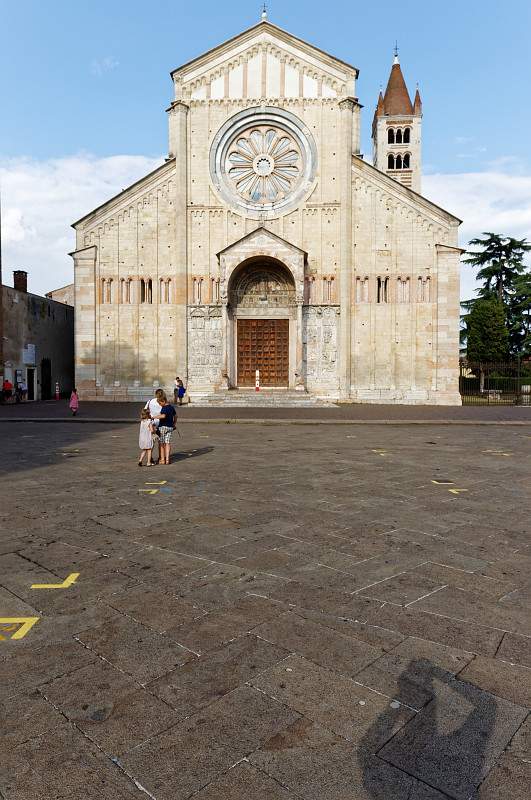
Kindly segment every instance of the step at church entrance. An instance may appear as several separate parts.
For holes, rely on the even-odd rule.
[[[255,375],[257,368],[260,372],[260,386],[288,387],[289,377],[289,319],[262,319],[237,319],[237,363],[238,387],[255,386]]]

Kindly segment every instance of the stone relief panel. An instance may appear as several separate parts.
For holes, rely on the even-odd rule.
[[[198,306],[188,308],[188,333],[189,381],[196,388],[208,388],[213,389],[219,386],[221,379],[221,370],[223,362],[222,333],[222,314],[220,306]]]
[[[326,394],[334,394],[339,391],[338,336],[340,315],[340,309],[336,306],[308,306],[303,308],[303,362],[305,374],[305,383],[309,391],[321,391]]]

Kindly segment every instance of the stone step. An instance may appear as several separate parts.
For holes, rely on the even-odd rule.
[[[218,392],[206,395],[191,395],[191,406],[244,407],[323,407],[335,405],[330,401],[306,394],[292,391],[288,392],[274,391],[275,390],[257,392],[251,391],[240,391],[231,390],[224,392]]]

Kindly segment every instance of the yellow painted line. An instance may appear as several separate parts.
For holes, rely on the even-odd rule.
[[[9,625],[8,632],[13,630],[12,626],[20,625],[20,627],[10,638],[14,640],[22,639],[40,618],[38,617],[21,617],[19,618],[0,618],[0,625],[6,624]],[[0,636],[0,639],[5,639],[5,636]]]
[[[157,489],[139,489],[138,491],[142,493],[147,493],[151,495],[157,494],[159,490]]]
[[[481,453],[488,454],[504,456],[511,456],[513,452],[506,452],[499,450],[485,450]]]
[[[431,483],[437,485],[444,485],[442,486],[448,485],[452,485],[455,483],[452,481],[443,481],[433,480],[432,478]]]
[[[150,486],[160,485],[164,485],[168,482],[165,480],[161,481],[155,482],[146,482],[145,485]]]
[[[468,489],[449,489],[448,491],[451,493],[455,494],[459,494],[464,492],[468,492]]]
[[[31,587],[33,589],[61,589],[68,588],[75,583],[80,574],[81,573],[71,573],[62,583],[46,584],[32,584]]]

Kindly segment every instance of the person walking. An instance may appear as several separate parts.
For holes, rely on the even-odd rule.
[[[171,443],[171,437],[176,425],[176,411],[173,405],[169,404],[165,395],[162,397],[163,403],[159,417],[159,448],[160,454],[159,463],[166,465],[170,464]]]
[[[176,403],[178,402],[179,394],[179,385],[181,382],[180,378],[177,375],[174,381],[174,390],[173,388],[174,402]]]
[[[72,413],[72,416],[76,416],[79,409],[79,399],[76,387],[74,387],[71,393],[69,404],[69,407]]]
[[[146,455],[146,466],[153,466],[152,453],[154,434],[154,424],[149,411],[146,407],[141,410],[141,415],[139,437],[140,456],[138,462],[138,466],[142,467],[144,458]]]
[[[153,424],[155,437],[154,442],[158,442],[159,447],[158,460],[161,463],[161,450],[159,434],[159,426],[161,410],[163,405],[162,398],[167,398],[163,390],[159,388],[155,392],[155,396],[145,404],[144,408],[148,410]],[[159,462],[153,461],[154,465]]]

